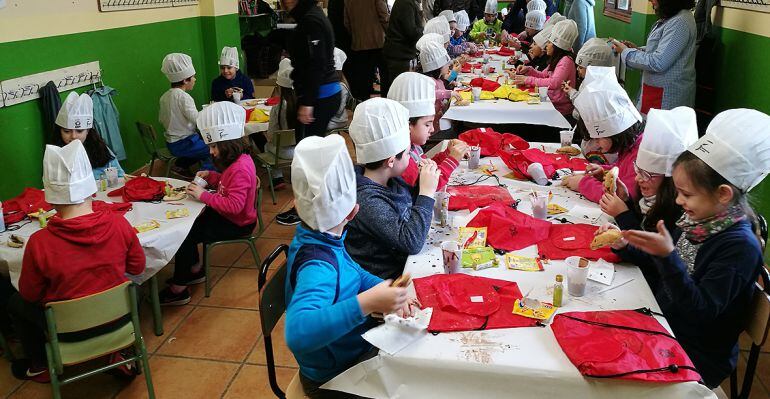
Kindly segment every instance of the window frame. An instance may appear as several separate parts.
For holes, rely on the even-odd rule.
[[[604,0],[603,15],[615,19],[628,23],[632,22],[631,21],[632,11],[632,0],[626,0],[629,8],[625,10],[618,8],[618,3],[625,0]]]

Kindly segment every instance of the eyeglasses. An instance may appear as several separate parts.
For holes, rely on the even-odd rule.
[[[637,175],[640,176],[642,181],[646,182],[651,180],[652,178],[657,177],[661,177],[665,175],[657,173],[652,173],[638,167],[638,166],[635,160],[634,162],[634,170]]]

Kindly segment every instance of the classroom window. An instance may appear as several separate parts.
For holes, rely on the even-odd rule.
[[[603,15],[620,20],[629,23],[631,22],[631,16],[632,12],[631,5],[631,0],[604,0],[604,8]]]

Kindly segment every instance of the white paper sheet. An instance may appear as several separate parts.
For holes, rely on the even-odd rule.
[[[393,356],[412,343],[426,335],[432,312],[432,308],[421,309],[415,316],[406,319],[390,314],[385,316],[385,323],[368,331],[362,335],[363,338],[379,349]]]
[[[613,280],[614,276],[614,264],[607,262],[600,258],[597,262],[590,262],[589,267],[588,279],[595,281],[608,286],[612,285]]]

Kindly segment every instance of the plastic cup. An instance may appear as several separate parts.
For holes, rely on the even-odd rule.
[[[207,184],[208,184],[206,180],[199,176],[195,176],[195,177],[193,180],[194,183],[199,186],[203,188],[206,188]]]
[[[540,100],[541,102],[545,102],[548,101],[548,88],[546,87],[539,87],[538,89]]]
[[[547,216],[547,196],[537,194],[539,195],[530,195],[530,199],[532,206],[532,211],[533,217],[538,219],[545,220]]]
[[[462,249],[456,241],[444,241],[441,245],[444,270],[446,274],[450,274],[459,273],[461,269]]]
[[[490,46],[490,42],[488,39],[483,41],[485,48],[489,48]]]
[[[117,168],[111,167],[107,168],[105,168],[104,172],[107,179],[107,183],[109,187],[114,187],[118,185],[118,172]]]
[[[536,162],[530,164],[527,168],[527,172],[535,183],[539,185],[543,185],[543,186],[548,184],[548,177],[545,173],[542,164]]]
[[[561,131],[560,132],[560,143],[562,147],[567,146],[571,146],[574,133],[574,131],[570,130],[563,130]]]
[[[473,147],[470,147],[468,163],[468,168],[471,169],[475,169],[479,167],[480,159],[480,147],[476,146],[471,146]]]
[[[442,227],[448,225],[448,213],[449,193],[443,191],[439,191],[434,194],[434,221]]]
[[[243,93],[238,91],[233,91],[232,95],[233,99],[236,104],[240,104],[242,97]]]
[[[565,259],[568,267],[568,271],[567,275],[568,281],[568,292],[570,296],[581,297],[586,294],[585,293],[589,269],[588,264],[588,260],[584,258],[576,256],[572,256]]]
[[[473,95],[474,101],[479,101],[482,89],[479,87],[473,87],[471,90]]]

